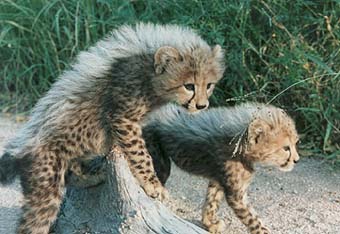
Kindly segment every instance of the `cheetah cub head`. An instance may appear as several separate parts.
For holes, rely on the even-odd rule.
[[[297,151],[298,134],[296,130],[294,121],[281,109],[272,106],[268,106],[260,109],[255,113],[253,121],[250,124],[248,128],[248,143],[245,155],[255,162],[274,166],[283,171],[291,171],[294,167],[295,163],[297,163],[299,159],[299,155]]]
[[[215,85],[222,77],[224,70],[224,55],[221,47],[218,45],[211,49],[209,46],[186,49],[180,49],[168,46],[161,47],[156,52],[154,56],[154,65],[156,77],[153,83],[156,94],[165,100],[175,102],[184,107],[190,112],[206,109],[209,105],[208,98],[212,95]]]

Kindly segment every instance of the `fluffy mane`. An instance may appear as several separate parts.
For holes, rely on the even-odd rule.
[[[156,112],[151,114],[145,124],[146,125],[159,123],[159,125],[169,127],[173,126],[176,131],[185,128],[187,133],[188,128],[194,134],[202,135],[206,134],[225,135],[233,137],[235,134],[240,133],[246,129],[255,116],[269,120],[265,113],[270,109],[275,109],[275,107],[258,103],[246,103],[232,107],[219,107],[211,108],[207,111],[203,111],[197,114],[191,114],[186,112],[184,108],[171,104],[168,105],[161,108]]]
[[[272,130],[277,131],[275,132],[282,131],[290,131],[295,124],[294,122],[287,114],[284,110],[270,105],[256,104],[259,105],[257,110],[253,114],[253,119],[260,119],[264,121],[270,126],[272,127]]]
[[[161,132],[166,132],[169,134],[178,134],[178,140],[184,143],[195,142],[206,143],[210,145],[218,139],[225,142],[233,143],[236,145],[234,153],[241,150],[241,142],[248,133],[248,129],[254,119],[260,119],[264,121],[276,131],[292,131],[296,128],[293,127],[294,123],[293,121],[282,109],[269,105],[257,103],[246,103],[232,107],[223,107],[211,108],[207,111],[203,111],[198,114],[192,114],[188,113],[182,108],[171,104],[164,107],[155,113],[151,114],[145,124],[148,129],[161,129]]]
[[[118,59],[130,57],[138,55],[144,55],[154,54],[159,47],[166,46],[171,46],[181,51],[190,50],[194,48],[202,48],[210,51],[209,45],[197,34],[192,30],[185,27],[174,25],[156,25],[149,23],[141,23],[134,26],[124,25],[111,32],[108,36],[77,56],[74,63],[69,70],[65,71],[52,86],[45,96],[41,98],[33,110],[29,121],[10,142],[6,147],[6,151],[15,155],[27,146],[33,146],[38,144],[39,139],[44,139],[46,133],[50,127],[47,125],[54,126],[69,110],[75,107],[72,101],[82,98],[82,105],[87,106],[87,99],[91,104],[91,99],[96,98],[93,92],[101,88],[99,83],[101,79],[109,74],[114,64]],[[223,53],[216,54],[219,59],[223,60]],[[45,129],[37,130],[44,125]]]
[[[153,54],[160,46],[170,46],[176,48],[180,51],[187,50],[197,47],[209,49],[209,45],[198,35],[192,30],[188,28],[175,25],[156,25],[149,23],[145,24],[141,23],[134,26],[124,25],[115,30],[107,37],[97,43],[87,51],[81,52],[77,58],[77,62],[73,67],[73,69],[82,75],[98,77],[106,72],[108,67],[118,59],[144,54]]]

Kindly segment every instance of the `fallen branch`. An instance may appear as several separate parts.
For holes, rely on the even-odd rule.
[[[180,218],[169,211],[161,202],[151,199],[146,195],[130,172],[127,162],[118,147],[115,147],[107,157],[107,161],[103,167],[107,172],[107,177],[105,182],[98,185],[85,188],[76,188],[72,187],[68,189],[65,200],[60,212],[59,217],[54,228],[54,232],[58,234],[91,233],[102,234],[107,233],[114,234],[118,233],[125,234],[142,234],[147,233],[154,234],[202,234],[207,232],[191,223]]]

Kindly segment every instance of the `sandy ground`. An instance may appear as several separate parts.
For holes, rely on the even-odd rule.
[[[22,200],[21,189],[18,180],[15,183],[9,186],[3,187],[2,188],[0,184],[0,234],[14,234],[15,230],[15,225],[17,221],[20,214],[20,208]],[[19,125],[7,118],[2,118],[0,115],[0,157],[3,152],[3,147],[5,143],[10,137],[14,135]]]
[[[292,172],[286,173],[281,172],[268,168],[259,168],[254,180],[249,189],[249,200],[253,205],[255,209],[266,225],[271,228],[273,234],[340,234],[340,171],[333,170],[328,164],[318,161],[310,159],[303,159]],[[207,185],[207,181],[201,178],[191,176],[174,167],[171,177],[167,184],[171,197],[166,203],[178,215],[199,225],[199,221],[201,216],[201,209],[204,198]],[[6,187],[0,187],[0,234],[14,234],[15,224],[20,214],[20,207],[22,200],[19,183],[17,180],[13,185]],[[233,234],[247,233],[246,230],[230,209],[223,203],[219,216],[224,219],[227,227],[226,233]],[[3,145],[15,132],[19,125],[7,118],[0,117],[0,155],[3,151]]]

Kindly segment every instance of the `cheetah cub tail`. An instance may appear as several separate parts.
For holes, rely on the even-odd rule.
[[[18,173],[17,159],[10,154],[6,152],[5,152],[0,159],[0,183],[4,185],[5,185],[9,184],[13,182]]]

